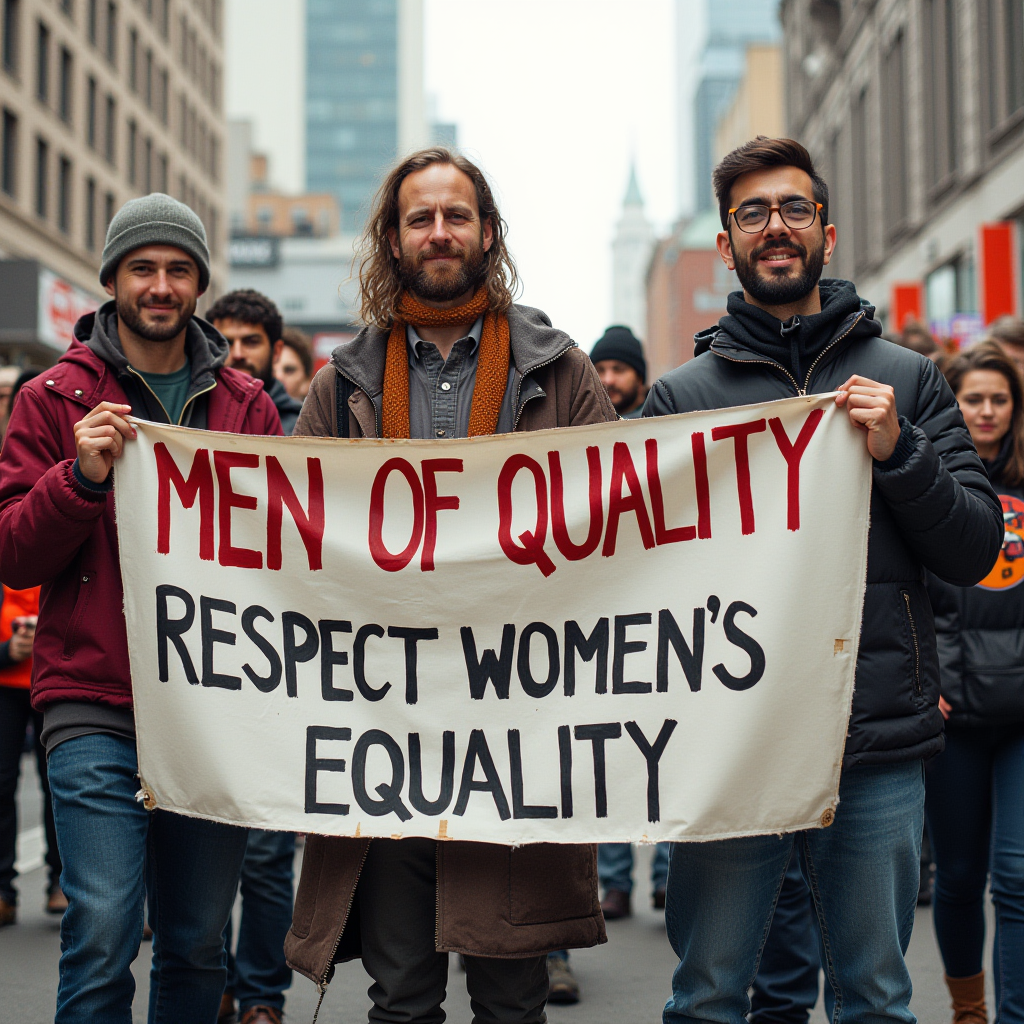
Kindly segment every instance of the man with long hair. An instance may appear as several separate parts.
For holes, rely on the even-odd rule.
[[[468,160],[443,148],[430,148],[407,157],[387,176],[377,195],[364,237],[360,271],[363,329],[355,340],[334,350],[330,363],[315,376],[294,433],[309,436],[449,439],[611,421],[617,415],[589,358],[539,310],[513,304],[517,272],[505,242],[506,227],[483,173]],[[323,987],[339,961],[360,957],[373,980],[369,1021],[433,1022],[443,1020],[449,950],[463,953],[475,1021],[508,1024],[542,1023],[549,985],[544,953],[606,941],[596,890],[596,850],[590,845],[539,844],[513,849],[489,843],[308,837],[292,927],[284,948],[291,966]]]

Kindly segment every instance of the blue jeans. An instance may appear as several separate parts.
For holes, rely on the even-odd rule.
[[[928,764],[926,810],[936,869],[933,911],[934,927],[947,976],[957,978],[974,976],[982,970],[984,934],[984,892],[989,880],[996,922],[993,964],[997,1024],[1021,1024],[1024,1020],[1024,726],[995,727],[947,727],[945,752]]]
[[[822,958],[828,982],[825,993],[828,1016],[836,1024],[878,1024],[888,1021],[916,1024],[909,1007],[912,986],[904,957],[911,935],[919,883],[925,778],[921,761],[901,764],[859,767],[843,772],[837,814],[831,827],[781,836],[761,836],[702,843],[673,844],[666,916],[668,936],[680,962],[673,975],[673,994],[664,1011],[664,1024],[743,1024],[749,1009],[748,989],[753,982],[794,845],[800,848],[822,932]]]
[[[143,908],[148,892],[149,918],[154,934],[149,1007],[149,1024],[214,1024],[226,978],[223,930],[230,912],[245,847],[246,830],[159,811],[149,813],[135,798],[139,785],[135,743],[112,735],[94,734],[64,741],[50,753],[48,766],[58,840],[63,857],[62,887],[70,903],[61,925],[61,953],[55,1024],[131,1024],[135,984],[130,968],[139,951],[143,926]]]
[[[598,872],[601,885],[604,891],[615,890],[630,894],[633,887],[633,875],[634,856],[632,843],[604,843],[598,845]],[[658,843],[655,848],[651,873],[651,883],[654,890],[666,888],[669,868],[670,843]]]
[[[293,833],[253,829],[249,833],[241,874],[242,909],[236,955],[231,953],[232,927],[230,917],[225,932],[225,944],[228,956],[227,988],[237,996],[242,1013],[254,1005],[268,1005],[280,1011],[284,1005],[284,991],[291,985],[292,973],[284,958],[283,944],[291,923],[293,904],[293,870],[295,851],[295,837]]]
[[[768,933],[752,988],[750,1024],[806,1024],[817,1001],[821,966],[818,931],[811,892],[801,869],[799,850],[795,845],[776,905],[773,919]]]

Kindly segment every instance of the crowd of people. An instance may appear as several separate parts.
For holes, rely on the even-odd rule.
[[[130,967],[151,927],[150,1023],[280,1024],[293,969],[324,989],[342,963],[359,957],[372,979],[370,1022],[441,1022],[451,951],[460,953],[475,1022],[542,1024],[547,1003],[581,1000],[568,951],[605,942],[606,923],[632,914],[633,850],[629,844],[540,844],[515,879],[529,918],[511,920],[507,898],[519,852],[491,844],[306,836],[298,891],[294,890],[295,836],[150,811],[138,800],[138,766],[110,470],[136,434],[131,417],[238,434],[441,440],[754,404],[800,394],[833,392],[872,456],[871,526],[861,638],[837,810],[829,827],[782,835],[656,846],[650,892],[678,958],[664,1022],[805,1023],[823,988],[831,1020],[914,1022],[906,955],[921,883],[922,838],[926,827],[935,864],[934,920],[956,1024],[985,1024],[984,899],[989,885],[997,924],[993,965],[997,1024],[1024,1022],[1024,512],[1024,324],[997,322],[989,339],[961,353],[946,352],[914,324],[893,344],[853,283],[821,276],[837,244],[828,187],[799,143],[759,137],[727,155],[713,174],[722,225],[718,253],[740,281],[723,319],[696,337],[694,358],[648,386],[643,346],[627,326],[611,326],[586,354],[541,311],[514,303],[518,279],[501,215],[485,175],[463,156],[435,147],[402,159],[381,184],[365,233],[360,275],[362,332],[315,374],[309,339],[285,325],[273,301],[251,289],[220,296],[200,319],[196,306],[210,283],[210,256],[203,224],[188,207],[160,193],[127,202],[109,224],[99,280],[111,299],[77,323],[69,351],[45,373],[0,374],[0,582],[0,926],[17,923],[15,795],[23,752],[34,748],[44,795],[48,912],[62,916],[56,1023],[128,1023],[135,989]],[[242,895],[236,936],[231,911]]]

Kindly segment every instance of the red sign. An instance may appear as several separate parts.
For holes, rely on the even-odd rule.
[[[979,243],[979,288],[980,310],[983,322],[986,326],[1003,315],[1017,316],[1019,307],[1018,300],[1018,251],[1017,224],[1011,221],[981,225]]]
[[[890,328],[898,332],[903,330],[909,321],[924,322],[924,290],[922,282],[904,282],[892,284]]]

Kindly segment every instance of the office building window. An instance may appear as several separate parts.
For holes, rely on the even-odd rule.
[[[104,226],[103,231],[105,236],[107,231],[116,211],[116,204],[115,195],[111,192],[107,192],[105,196],[104,207]]]
[[[37,61],[36,94],[38,100],[43,103],[49,102],[50,63],[50,30],[42,21],[37,24]]]
[[[106,98],[105,151],[105,157],[110,164],[115,164],[116,156],[116,132],[117,110],[116,101],[113,96],[108,94]]]
[[[126,154],[126,174],[129,185],[135,186],[137,182],[137,165],[136,161],[137,153],[137,138],[138,132],[136,120],[129,120],[127,127]]]
[[[87,0],[87,36],[90,43],[96,45],[98,41],[98,10],[99,0]]]
[[[143,149],[143,179],[144,189],[147,194],[153,192],[153,142],[151,138],[146,138]]]
[[[986,109],[986,126],[999,135],[1017,119],[1024,107],[1024,4],[1019,0],[982,0],[982,64],[987,70]]]
[[[117,61],[118,8],[116,3],[111,0],[107,5],[106,44],[106,53],[107,59],[111,65],[116,65]]]
[[[43,139],[37,136],[36,143],[35,188],[35,212],[40,218],[45,219],[48,213],[48,174],[49,144]]]
[[[73,19],[74,13],[74,0],[60,0],[60,7],[63,13],[69,18]]]
[[[896,36],[884,59],[883,66],[883,79],[884,91],[882,96],[883,150],[885,171],[884,194],[884,222],[890,238],[897,235],[906,225],[908,200],[907,179],[906,72],[905,63],[905,38],[902,29]]]
[[[167,125],[169,121],[169,74],[167,69],[161,69],[159,76],[159,111],[161,120],[164,125]]]
[[[19,56],[19,41],[21,18],[21,0],[3,0],[3,32],[2,53],[4,67],[9,71],[14,72],[18,70]]]
[[[168,158],[166,154],[161,154],[158,160],[157,167],[157,176],[156,187],[158,191],[167,194],[169,190],[169,169]]]
[[[73,55],[69,49],[62,47],[60,53],[59,109],[59,116],[67,123],[71,124],[73,113]]]
[[[96,180],[90,176],[86,181],[85,192],[85,199],[83,215],[84,221],[84,243],[86,248],[91,251],[96,250],[96,203],[97,191]]]
[[[97,134],[97,80],[90,75],[87,81],[86,110],[86,140],[89,147],[95,149]]]
[[[959,137],[957,120],[959,115],[958,90],[958,64],[956,18],[956,0],[924,0],[923,16],[924,67],[926,78],[928,180],[932,186],[946,183],[957,170]]]
[[[855,265],[858,271],[866,268],[869,262],[870,239],[868,229],[871,218],[869,203],[868,175],[869,161],[867,129],[868,125],[868,92],[865,87],[854,99],[851,120],[853,209],[860,212],[853,220],[854,248]]]
[[[57,194],[57,224],[60,231],[66,234],[70,233],[71,225],[72,179],[72,168],[71,161],[67,158],[62,156],[59,161],[58,169]]]
[[[18,130],[18,119],[16,115],[5,108],[2,114],[2,139],[0,139],[0,188],[8,195],[12,197],[16,195],[17,178]]]
[[[128,83],[129,89],[133,92],[138,92],[138,57],[139,39],[137,30],[133,28],[129,30],[128,41]]]
[[[145,54],[143,66],[143,95],[147,108],[153,110],[154,100],[153,94],[154,84],[154,55],[152,49],[147,49]]]
[[[169,38],[170,30],[170,0],[157,0],[159,12],[159,22],[161,34],[165,40]]]

